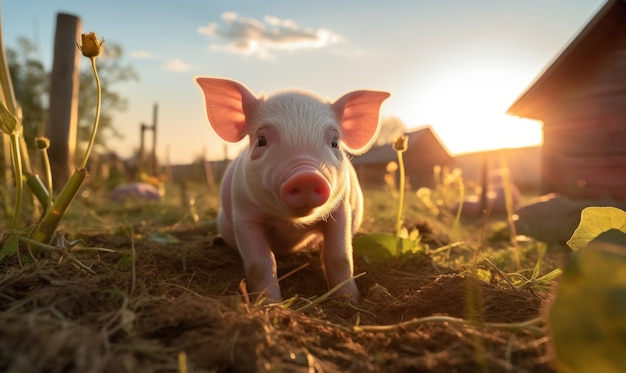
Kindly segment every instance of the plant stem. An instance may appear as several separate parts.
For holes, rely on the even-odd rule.
[[[459,186],[459,201],[457,210],[454,222],[452,227],[450,236],[454,240],[457,233],[457,231],[460,225],[460,221],[462,212],[464,197],[464,183],[460,180],[458,184]]]
[[[358,274],[353,276],[343,281],[328,291],[328,292],[317,298],[309,304],[306,305],[295,310],[295,312],[303,312],[313,308],[325,300],[344,286],[351,281],[360,277],[366,274],[365,272]]]
[[[23,191],[23,174],[20,150],[19,137],[20,137],[19,133],[12,133],[10,137],[12,155],[16,188],[15,199],[15,206],[11,226],[12,229],[16,229],[18,224],[19,217],[21,212],[21,208]]]
[[[46,213],[33,234],[32,240],[46,244],[50,243],[61,219],[78,192],[88,173],[86,169],[82,168],[75,171],[63,188],[49,210]]]
[[[40,204],[44,207],[48,206],[49,195],[49,191],[37,175],[33,175],[23,171],[25,177],[25,181],[26,185]]]
[[[48,193],[48,197],[46,211],[48,211],[51,209],[53,200],[53,193],[52,176],[49,157],[48,154],[47,149],[42,149],[42,155],[44,170],[46,175],[45,184],[47,188]]]
[[[61,219],[69,206],[77,194],[88,173],[86,166],[88,160],[94,143],[97,131],[100,113],[101,103],[101,87],[94,56],[90,57],[91,66],[95,77],[97,90],[97,101],[96,110],[93,127],[90,140],[80,167],[71,176],[59,194],[57,198],[45,214],[41,221],[34,232],[32,237],[35,241],[47,244],[50,243]]]
[[[13,162],[13,168],[16,186],[16,195],[15,208],[11,224],[11,228],[16,229],[21,209],[23,190],[23,169],[30,170],[30,164],[22,165],[22,158],[21,153],[25,153],[23,157],[28,157],[27,151],[25,143],[21,137],[21,129],[10,134],[11,150]],[[18,105],[12,83],[11,79],[9,66],[4,47],[2,29],[0,24],[0,88],[2,91],[0,95],[4,98],[4,102],[10,114],[18,118],[18,123],[21,122],[19,112]]]
[[[502,176],[503,180],[502,181],[504,189],[505,201],[505,205],[510,232],[510,243],[513,245],[514,249],[516,266],[517,270],[521,270],[521,259],[520,248],[518,244],[515,223],[513,219],[514,211],[512,191],[512,183],[508,169],[505,164],[504,167],[505,171]]]
[[[101,103],[101,88],[100,81],[97,70],[95,61],[95,57],[90,57],[91,66],[93,71],[96,82],[97,92],[97,98],[96,111],[94,119],[94,122],[90,139],[83,160],[81,164],[80,169],[86,168],[86,165],[92,149],[93,145],[94,144],[98,126],[100,113]]]
[[[537,317],[526,321],[514,323],[502,323],[488,322],[478,324],[472,321],[454,317],[435,315],[420,318],[416,318],[396,324],[390,325],[366,325],[353,327],[352,330],[356,332],[395,332],[418,326],[422,324],[434,322],[468,326],[481,326],[487,328],[491,328],[515,331],[520,331],[524,330],[537,333],[544,333],[545,331],[542,326],[545,322],[542,317]]]
[[[400,236],[401,230],[403,226],[403,213],[404,209],[405,187],[405,169],[403,159],[402,151],[397,150],[398,163],[399,171],[399,199],[397,215],[396,224],[396,239],[397,247],[396,256],[400,256],[402,247],[402,240]]]

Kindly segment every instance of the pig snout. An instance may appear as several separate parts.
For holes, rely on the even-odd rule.
[[[280,196],[283,202],[293,211],[299,215],[305,215],[315,208],[323,205],[328,201],[330,194],[330,185],[326,179],[314,170],[308,169],[296,171],[289,176],[286,181],[282,183],[280,191]]]

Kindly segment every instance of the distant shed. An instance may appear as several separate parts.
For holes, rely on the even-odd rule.
[[[453,165],[453,159],[431,127],[427,126],[405,134],[408,138],[408,146],[403,156],[407,178],[410,184],[414,188],[423,186],[432,187],[434,183],[433,170],[434,165],[449,166]],[[387,164],[392,161],[397,162],[397,154],[390,143],[370,149],[367,153],[360,156],[355,156],[352,160],[362,185],[366,186],[379,186],[384,184],[384,178]]]
[[[626,201],[626,0],[609,0],[547,69],[508,109],[507,114],[543,121],[542,178],[542,191],[559,193],[574,198],[588,198],[611,197]]]
[[[463,181],[466,183],[466,188],[473,183],[478,185],[482,182],[483,172],[493,172],[505,167],[510,172],[510,178],[522,192],[537,193],[539,188],[540,182],[541,147],[537,146],[527,146],[529,147],[511,148],[505,148],[494,150],[487,150],[455,155],[455,167],[462,170]],[[487,170],[483,170],[486,166]]]

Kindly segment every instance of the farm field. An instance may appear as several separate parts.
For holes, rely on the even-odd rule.
[[[504,217],[491,217],[488,221],[463,219],[453,241],[450,237],[453,215],[429,216],[413,192],[407,194],[405,226],[419,229],[420,250],[397,257],[376,258],[355,248],[355,275],[363,299],[356,305],[332,297],[317,302],[327,291],[316,251],[278,258],[279,276],[290,274],[280,281],[285,303],[263,306],[248,302],[240,287],[244,276],[239,255],[216,240],[215,215],[219,204],[216,194],[207,193],[200,185],[191,188],[195,208],[182,207],[178,186],[169,186],[166,198],[159,202],[130,201],[120,206],[93,198],[77,200],[64,219],[61,230],[66,232],[66,249],[53,249],[34,262],[25,254],[3,258],[0,271],[0,370],[14,372],[210,372],[299,371],[303,372],[382,371],[474,372],[479,371],[550,372],[555,370],[542,310],[551,299],[551,283],[530,282],[524,286],[513,286],[507,273],[520,273],[529,278],[537,261],[540,243],[529,241],[520,242],[521,267],[515,268],[515,251],[509,241]],[[376,232],[394,232],[397,201],[393,194],[383,190],[366,190],[366,215],[359,237]],[[570,249],[549,247],[542,260],[541,275],[560,266]],[[191,219],[196,212],[200,220]]]
[[[612,76],[624,70],[615,57],[624,51],[624,35],[616,32],[626,8],[611,0],[583,27],[558,23],[557,28],[581,31],[564,50],[559,39],[546,46],[517,38],[532,36],[523,15],[532,14],[537,35],[559,35],[545,7],[549,29],[540,32],[538,6],[506,10],[490,7],[463,8],[464,20],[438,40],[432,31],[432,16],[458,19],[446,7],[412,3],[408,7],[366,6],[358,11],[336,8],[331,18],[319,3],[310,8],[197,4],[198,7],[152,7],[148,17],[131,17],[125,32],[120,16],[77,2],[72,7],[87,20],[99,20],[111,43],[94,32],[82,33],[82,17],[57,12],[52,68],[41,57],[50,52],[18,34],[18,47],[6,49],[0,35],[0,132],[4,138],[0,189],[0,372],[623,372],[626,365],[626,200],[620,171],[624,161],[613,121],[620,116]],[[542,61],[510,60],[507,46],[491,44],[496,29],[508,44],[563,51],[502,115],[501,101],[518,88]],[[154,44],[134,40],[136,30],[195,22],[210,55],[200,54],[196,38],[171,33],[191,29],[178,26]],[[129,60],[137,62],[150,85],[124,85],[133,102],[129,115],[114,121],[114,114],[125,110],[129,101],[111,87],[140,79]],[[44,9],[21,4],[7,13],[11,33],[20,29],[19,15]],[[237,143],[248,136],[249,151],[231,163],[231,147],[213,140]],[[288,254],[287,249],[317,242],[314,234],[322,231],[328,246]],[[219,215],[223,238],[218,233],[219,188],[211,185],[220,178],[225,189],[226,215]],[[298,86],[340,98],[331,101],[283,86]],[[153,101],[152,124],[145,124],[141,100]],[[139,149],[123,140],[122,135],[140,128]],[[361,222],[361,196],[355,177],[362,185],[386,185],[364,190],[365,212]],[[184,96],[195,81],[203,101]],[[81,53],[91,63],[81,70],[77,57]],[[502,18],[523,27],[502,29]],[[428,16],[427,22],[416,22],[411,12]],[[394,28],[371,19],[395,19]],[[256,95],[264,89],[279,88],[278,94]],[[206,120],[217,138],[206,137]],[[427,28],[407,33],[407,24]],[[419,58],[407,58],[407,50],[419,51]],[[210,6],[208,12],[178,13]],[[130,59],[122,56],[124,47],[132,47]],[[482,48],[464,48],[472,39]],[[195,75],[199,66],[207,66],[203,76]],[[313,48],[326,54],[294,51]],[[239,245],[241,254],[224,244]]]

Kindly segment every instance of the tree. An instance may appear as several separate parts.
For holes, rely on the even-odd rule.
[[[406,131],[406,127],[404,123],[397,117],[392,116],[382,118],[380,125],[380,129],[378,137],[376,143],[377,146],[388,144],[393,142],[399,136],[403,135]]]
[[[43,127],[46,122],[47,116],[50,73],[37,58],[37,49],[32,42],[23,37],[18,39],[18,46],[16,50],[7,48],[7,57],[16,97],[22,108],[24,132],[24,137],[28,144],[32,144],[36,136],[43,134]],[[102,90],[102,107],[107,109],[101,111],[98,133],[96,139],[96,144],[106,148],[106,140],[112,137],[121,137],[120,133],[114,128],[114,113],[124,111],[127,106],[127,100],[111,88],[117,83],[138,79],[138,75],[132,66],[122,64],[123,48],[118,44],[106,42],[104,55],[98,59],[98,69]],[[78,123],[77,140],[79,144],[87,142],[91,134],[97,98],[96,85],[91,68],[84,63],[80,73],[80,82],[78,110]]]
[[[22,37],[18,39],[18,50],[8,49],[6,51],[11,77],[16,98],[21,106],[22,110],[22,122],[25,140],[32,144],[33,139],[38,135],[42,134],[46,122],[49,85],[49,74],[37,57],[37,48],[27,39]]]

